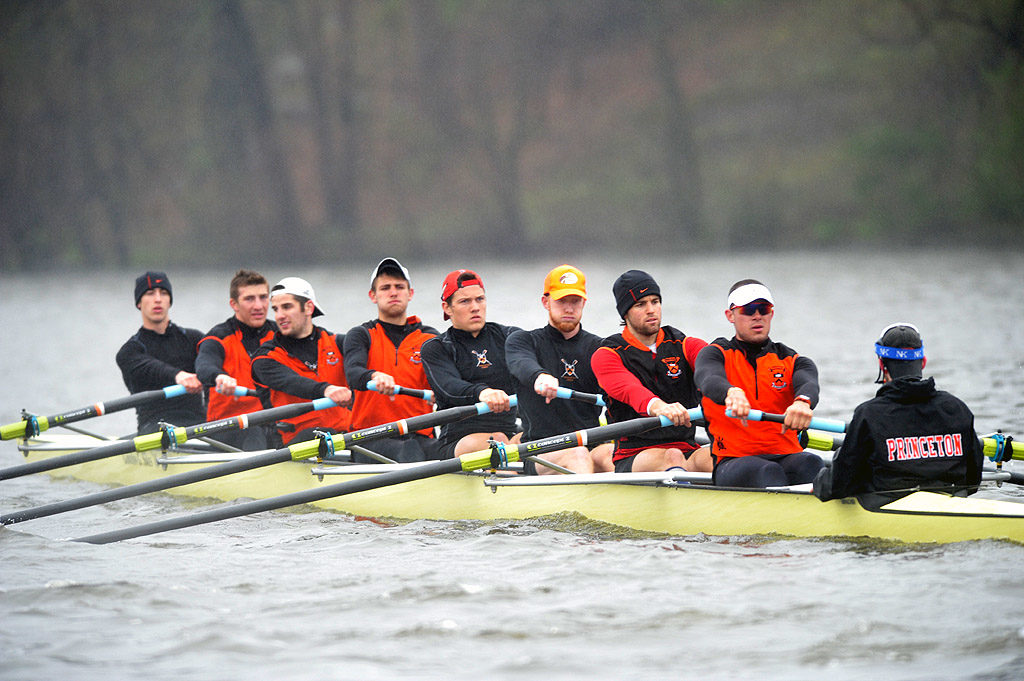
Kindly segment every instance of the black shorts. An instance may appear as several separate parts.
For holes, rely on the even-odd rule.
[[[442,460],[454,458],[454,451],[459,441],[464,437],[473,433],[467,433],[449,441],[445,441],[439,444],[437,458]],[[509,438],[513,437],[521,431],[513,429],[502,431],[491,431],[494,432],[503,432]]]

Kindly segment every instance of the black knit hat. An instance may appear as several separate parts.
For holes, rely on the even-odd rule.
[[[144,293],[150,289],[159,288],[166,290],[170,298],[170,301],[173,305],[173,294],[171,284],[167,276],[164,272],[156,271],[148,271],[137,278],[135,282],[134,298],[136,306],[138,306],[141,298]]]
[[[621,318],[625,319],[627,311],[639,300],[644,297],[652,294],[660,296],[660,289],[657,283],[648,273],[638,270],[629,270],[618,277],[613,285],[613,293],[617,310]]]

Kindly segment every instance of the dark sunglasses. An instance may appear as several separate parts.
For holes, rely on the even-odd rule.
[[[755,314],[766,315],[773,310],[773,305],[769,303],[753,303],[742,306],[734,307],[734,310],[745,316],[754,316]]]

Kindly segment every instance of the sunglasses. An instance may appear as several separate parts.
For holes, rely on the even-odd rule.
[[[755,314],[759,314],[763,316],[769,314],[773,309],[773,305],[769,303],[764,302],[760,303],[751,303],[743,306],[733,307],[732,309],[745,316],[754,316]]]

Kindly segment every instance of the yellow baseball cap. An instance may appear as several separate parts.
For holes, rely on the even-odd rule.
[[[563,264],[551,270],[545,279],[544,294],[556,300],[569,295],[578,295],[587,300],[586,287],[586,278],[582,271],[577,268],[567,264]]]

